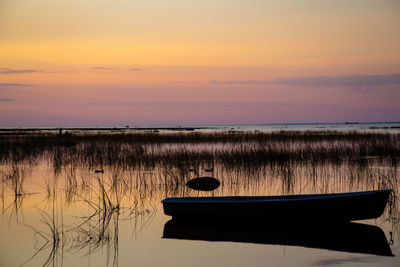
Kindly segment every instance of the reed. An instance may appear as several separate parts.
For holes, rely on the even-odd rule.
[[[67,162],[80,162],[89,166],[100,166],[117,164],[123,166],[129,166],[137,164],[156,162],[172,156],[175,160],[184,157],[213,160],[210,156],[214,155],[217,160],[230,162],[251,160],[262,161],[290,161],[294,160],[309,161],[340,161],[344,159],[360,160],[367,157],[385,158],[392,160],[398,160],[400,149],[400,134],[374,133],[362,133],[352,132],[348,133],[330,132],[287,132],[265,133],[227,133],[170,133],[166,134],[154,133],[119,134],[85,134],[62,137],[55,135],[29,135],[23,136],[3,135],[0,141],[0,162],[6,163],[15,162],[22,162],[32,164],[43,158],[50,159],[56,168],[61,166]],[[197,144],[198,148],[188,150],[189,146],[195,147]],[[167,147],[175,147],[176,152]],[[220,148],[216,148],[211,144],[215,144]]]
[[[165,185],[170,186],[184,183],[190,177],[202,175],[214,175],[214,165],[218,165],[220,169],[233,170],[245,170],[249,172],[256,172],[268,166],[280,166],[284,179],[290,183],[291,169],[286,166],[302,165],[311,167],[322,164],[333,164],[337,165],[348,164],[361,167],[371,163],[388,164],[396,167],[400,158],[400,134],[323,131],[319,132],[295,131],[283,131],[270,133],[250,132],[182,133],[158,133],[148,132],[126,133],[109,133],[95,134],[88,132],[66,136],[44,133],[25,134],[23,135],[3,134],[0,140],[0,163],[15,165],[23,163],[33,165],[39,162],[47,161],[53,168],[55,174],[60,173],[63,168],[69,170],[66,182],[67,194],[75,192],[78,184],[73,170],[78,167],[92,170],[105,168],[123,171],[136,170],[162,170]],[[144,185],[152,184],[154,180],[142,178],[134,182]],[[129,188],[133,181],[123,181],[123,185],[116,180],[112,184]],[[87,186],[87,181],[82,180],[81,186]],[[209,170],[200,174],[198,170]],[[20,194],[20,189],[16,188],[16,194]],[[70,194],[68,200],[74,195]]]
[[[221,180],[222,184],[233,190],[239,186],[248,186],[264,182],[265,178],[277,179],[275,184],[279,184],[281,193],[294,193],[298,188],[297,184],[303,180],[315,185],[336,171],[333,169],[347,168],[346,172],[337,172],[334,177],[344,177],[336,183],[361,184],[371,183],[376,188],[390,187],[395,188],[398,183],[398,172],[380,174],[375,170],[371,170],[371,165],[386,166],[393,170],[397,170],[400,157],[400,133],[379,133],[320,131],[283,131],[270,133],[252,132],[218,132],[210,133],[188,132],[157,133],[151,132],[128,132],[104,133],[82,132],[62,136],[52,133],[37,132],[20,134],[10,134],[2,133],[0,140],[0,164],[15,166],[24,164],[33,165],[46,162],[53,168],[55,178],[63,173],[65,199],[67,204],[76,201],[76,195],[87,197],[93,190],[93,179],[99,183],[99,190],[104,193],[102,206],[97,205],[96,209],[107,215],[115,213],[122,201],[121,196],[131,196],[134,202],[146,197],[144,192],[163,191],[167,195],[184,195],[188,193],[183,185],[190,179],[199,176],[230,176],[229,180]],[[105,170],[108,176],[107,180],[97,180],[103,177],[103,173],[94,174],[94,170]],[[23,193],[23,187],[14,186],[16,195]],[[77,169],[84,170],[82,175],[75,174]],[[17,179],[12,179],[18,184],[24,184]],[[324,192],[328,189],[317,189]],[[328,168],[332,170],[322,172]]]

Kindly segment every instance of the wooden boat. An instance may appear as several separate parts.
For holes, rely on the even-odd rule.
[[[299,221],[306,220],[327,220],[350,221],[376,218],[382,215],[392,191],[391,189],[383,190],[344,193],[328,194],[291,195],[277,196],[239,196],[217,197],[189,197],[167,198],[162,201],[165,214],[177,219],[198,219],[213,220],[217,219],[230,220],[249,220],[253,219],[282,220],[289,220],[294,219]]]
[[[390,246],[382,229],[376,226],[351,222],[339,223],[320,223],[316,222],[308,224],[286,223],[272,224],[264,223],[252,223],[244,222],[240,223],[210,222],[185,221],[172,219],[164,225],[163,238],[173,239],[196,240],[215,242],[232,242],[249,243],[271,245],[296,246],[354,253],[370,254],[384,256],[393,256]]]

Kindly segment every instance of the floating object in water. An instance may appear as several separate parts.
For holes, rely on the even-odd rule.
[[[212,177],[199,177],[188,181],[186,184],[189,188],[196,190],[205,191],[210,191],[214,190],[220,186],[220,183],[216,178]]]
[[[285,221],[289,220],[304,221],[322,220],[339,221],[350,221],[376,218],[382,215],[388,201],[389,196],[393,190],[383,190],[330,194],[292,195],[274,196],[239,196],[217,197],[191,197],[167,198],[162,201],[165,214],[175,218],[192,219],[210,219],[215,220],[219,219],[224,220],[228,219],[241,220],[255,219],[276,221],[277,220]],[[188,182],[188,187],[203,187],[213,185],[213,177],[204,177],[194,179]]]
[[[104,173],[104,170],[95,170],[95,173]]]

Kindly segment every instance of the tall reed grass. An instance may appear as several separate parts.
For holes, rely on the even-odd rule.
[[[317,164],[326,162],[337,163],[348,161],[358,164],[362,164],[372,160],[397,162],[400,158],[400,134],[351,132],[345,133],[328,131],[324,132],[284,132],[262,133],[166,133],[106,134],[95,135],[87,134],[63,136],[46,134],[17,136],[9,135],[3,135],[0,141],[0,163],[21,163],[34,164],[39,161],[46,160],[53,165],[55,170],[63,166],[71,164],[93,168],[105,166],[114,166],[122,169],[144,166],[149,167],[166,164],[177,167],[186,167],[200,163],[215,162],[227,167],[270,164],[277,163],[300,163]]]

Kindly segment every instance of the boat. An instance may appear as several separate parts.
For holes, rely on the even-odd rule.
[[[309,224],[287,223],[272,224],[264,223],[251,223],[245,222],[237,223],[233,222],[229,224],[225,223],[215,222],[184,221],[172,219],[164,224],[163,238],[170,239],[177,239],[216,242],[231,242],[248,243],[268,245],[273,245],[292,246],[355,253],[369,254],[383,256],[394,256],[386,237],[382,229],[376,226],[351,222],[339,223],[321,223],[317,222]]]
[[[162,201],[164,213],[176,219],[229,220],[278,220],[282,221],[289,220],[305,221],[324,220],[347,221],[370,219],[381,217],[393,189],[381,190],[343,193],[323,194],[292,195],[270,196],[237,196],[215,197],[177,197],[167,198]]]

